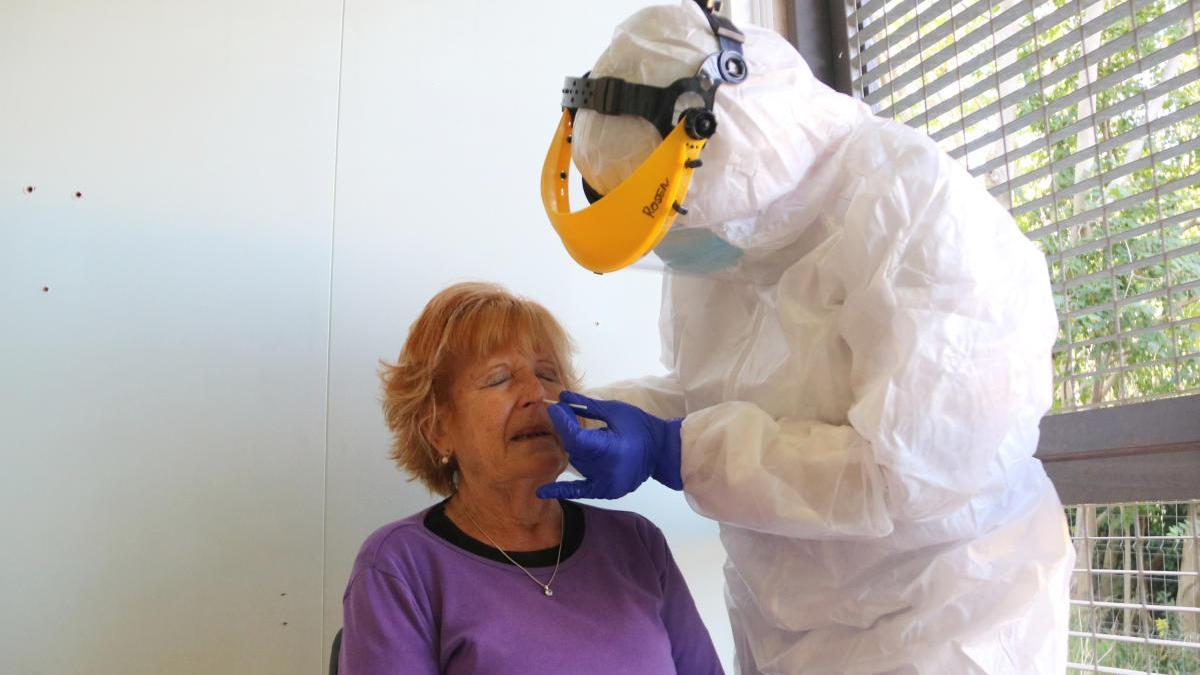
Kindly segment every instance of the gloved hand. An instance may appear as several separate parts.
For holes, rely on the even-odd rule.
[[[665,421],[627,403],[593,399],[563,390],[558,403],[548,408],[549,415],[573,466],[584,476],[585,480],[556,482],[539,487],[536,494],[543,499],[562,498],[585,498],[616,499],[634,490],[650,476],[672,489],[681,490],[680,455],[682,418]],[[598,429],[582,428],[575,415],[606,422],[608,428]],[[583,404],[587,410],[579,410],[569,407],[570,403]]]

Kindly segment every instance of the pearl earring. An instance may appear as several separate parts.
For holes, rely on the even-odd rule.
[[[449,455],[443,455],[440,460],[440,463],[444,466],[449,464],[450,460],[450,459]]]

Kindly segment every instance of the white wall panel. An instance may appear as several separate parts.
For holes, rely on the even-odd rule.
[[[341,3],[327,0],[218,0],[202,3],[5,0],[0,6],[0,453],[0,672],[13,675],[76,673],[103,674],[317,673],[319,669],[327,327]]]
[[[379,526],[412,513],[435,501],[422,487],[406,481],[386,459],[389,441],[378,405],[377,360],[395,358],[416,315],[432,295],[452,282],[471,279],[494,280],[541,302],[559,317],[580,345],[580,364],[591,384],[660,371],[657,320],[661,281],[655,273],[635,270],[598,277],[571,263],[546,220],[539,198],[539,170],[558,119],[561,78],[589,70],[619,21],[647,3],[641,0],[595,3],[539,1],[519,3],[347,0],[333,290],[325,625],[326,645],[341,623],[341,598],[354,555],[365,536]],[[636,509],[663,527],[724,657],[731,652],[720,577],[722,559],[713,524],[693,514],[680,495],[650,484],[630,498],[601,506]]]

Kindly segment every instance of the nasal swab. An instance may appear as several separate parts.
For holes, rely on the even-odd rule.
[[[585,405],[573,403],[567,403],[568,406],[578,410],[587,410],[587,407]],[[559,401],[548,399],[543,399],[545,403],[553,405],[559,403]]]

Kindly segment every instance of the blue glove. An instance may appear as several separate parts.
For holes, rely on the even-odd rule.
[[[538,487],[537,494],[544,499],[567,498],[617,499],[633,491],[650,476],[672,489],[681,490],[680,455],[682,418],[671,420],[660,419],[626,403],[593,399],[563,390],[558,403],[548,408],[550,418],[574,467],[584,476],[585,480],[557,482]],[[606,422],[607,429],[584,429],[578,422],[576,415]],[[579,410],[569,407],[570,403],[583,404],[587,410]]]

